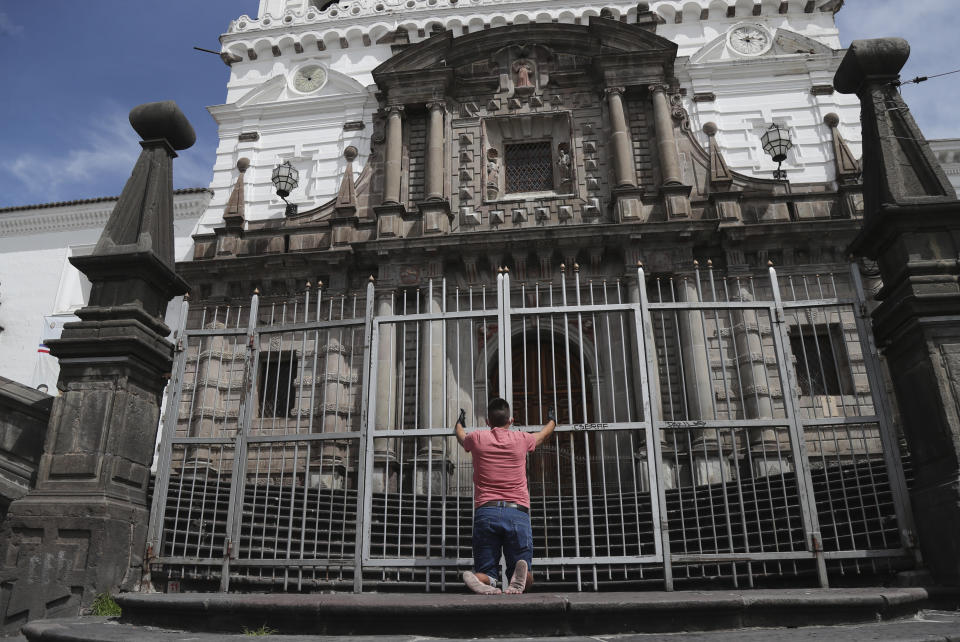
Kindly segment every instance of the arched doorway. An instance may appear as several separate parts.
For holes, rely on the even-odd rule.
[[[514,335],[511,342],[512,406],[515,425],[536,427],[545,423],[548,408],[555,407],[558,423],[563,426],[582,424],[594,417],[593,396],[584,381],[589,378],[590,365],[581,359],[579,349],[573,345],[567,346],[563,336],[546,331],[530,331]],[[588,462],[593,469],[596,449],[592,445],[593,434],[585,431],[566,431],[557,433],[530,456],[528,470],[531,499],[588,494]],[[495,365],[489,373],[493,391],[499,388],[499,377]]]

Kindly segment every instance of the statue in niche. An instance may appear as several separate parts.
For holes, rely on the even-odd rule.
[[[535,68],[533,62],[525,58],[521,58],[514,62],[512,69],[515,75],[515,86],[518,90],[522,89],[531,90],[535,87],[531,78]]]
[[[569,151],[569,147],[567,143],[560,143],[557,148],[558,158],[557,162],[559,179],[561,186],[569,186],[572,177],[571,158]]]
[[[499,154],[497,149],[492,147],[487,150],[486,170],[487,174],[486,182],[487,200],[493,200],[499,197],[499,193],[500,176]]]

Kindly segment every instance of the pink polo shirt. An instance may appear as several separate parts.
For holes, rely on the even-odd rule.
[[[479,506],[489,501],[500,500],[513,502],[529,508],[530,503],[526,475],[526,454],[536,448],[536,436],[532,433],[513,431],[508,428],[499,427],[488,430],[478,430],[467,435],[464,441],[464,449],[472,454],[474,467],[473,478],[475,489],[475,506]]]

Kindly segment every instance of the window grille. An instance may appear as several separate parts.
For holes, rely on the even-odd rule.
[[[553,189],[553,172],[550,141],[542,141],[529,143],[509,144],[505,146],[505,167],[506,193],[547,191]]]
[[[795,359],[797,379],[801,394],[805,396],[820,395],[835,395],[848,394],[852,388],[849,378],[845,376],[847,369],[842,367],[847,361],[846,353],[840,327],[834,323],[827,328],[805,329],[801,331],[793,330],[790,335],[791,348]]]
[[[261,355],[258,395],[261,401],[260,408],[260,416],[265,418],[280,417],[286,417],[290,415],[295,397],[294,388],[294,379],[297,373],[297,357],[290,352],[282,352],[279,356],[275,354],[269,357],[265,355]]]

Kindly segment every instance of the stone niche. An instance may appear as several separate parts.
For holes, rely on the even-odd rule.
[[[558,112],[489,117],[482,120],[484,202],[492,203],[497,201],[572,195],[577,187],[574,177],[575,166],[572,144],[572,126],[570,112]]]

